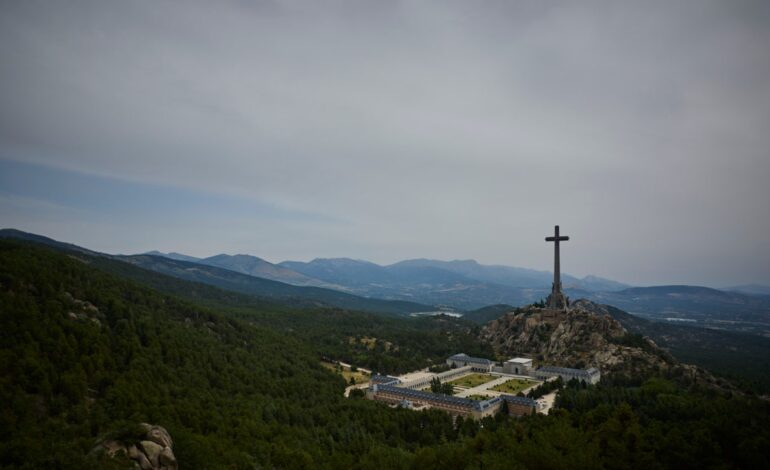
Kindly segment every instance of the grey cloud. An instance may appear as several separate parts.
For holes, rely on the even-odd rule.
[[[232,194],[346,221],[333,226],[286,227],[251,252],[268,257],[291,252],[284,240],[321,239],[312,244],[318,255],[351,255],[385,262],[411,256],[476,258],[482,261],[548,268],[550,253],[541,238],[557,222],[574,238],[565,249],[565,269],[576,274],[594,273],[637,283],[683,282],[725,284],[757,280],[770,283],[770,251],[764,239],[770,230],[767,181],[770,176],[770,5],[765,2],[472,2],[421,1],[409,2],[24,2],[0,5],[0,59],[4,65],[0,94],[0,156],[121,178]],[[297,256],[311,256],[303,246]],[[200,244],[217,243],[208,236]]]

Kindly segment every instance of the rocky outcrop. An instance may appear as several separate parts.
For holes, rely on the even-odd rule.
[[[694,366],[682,364],[648,338],[631,334],[616,320],[611,317],[604,306],[585,300],[580,300],[573,303],[569,312],[535,307],[520,308],[487,324],[480,332],[482,340],[489,343],[500,357],[512,357],[518,355],[532,357],[537,365],[552,365],[579,368],[597,367],[603,375],[614,376],[641,377],[655,375],[681,378],[687,381],[724,389],[722,382],[717,386],[717,382],[711,374]]]
[[[128,458],[139,468],[143,470],[178,470],[177,461],[172,449],[173,441],[166,429],[160,426],[141,423],[139,427],[140,433],[136,438],[108,439],[102,442],[95,450],[111,458]]]
[[[62,297],[63,301],[68,308],[68,317],[72,320],[85,321],[89,321],[98,326],[101,327],[104,316],[99,310],[99,309],[90,302],[74,298],[69,292],[65,292]]]

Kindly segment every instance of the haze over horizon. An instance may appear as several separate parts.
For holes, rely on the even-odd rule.
[[[17,228],[108,253],[174,251],[196,256],[244,252],[272,262],[346,256],[386,264],[409,258],[474,259],[479,262],[551,270],[553,246],[543,241],[557,223],[571,240],[562,245],[562,271],[581,277],[592,274],[635,285],[692,284],[720,287],[750,283],[770,284],[770,46],[770,3],[757,1],[612,4],[593,2],[487,2],[483,6],[454,2],[177,2],[24,2],[0,4],[0,59],[4,65],[0,89],[0,228]]]

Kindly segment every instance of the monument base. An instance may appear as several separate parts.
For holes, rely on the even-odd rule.
[[[565,310],[565,311],[569,309],[569,303],[567,298],[560,289],[554,288],[551,294],[547,297],[546,302],[546,307],[550,309],[557,310]]]

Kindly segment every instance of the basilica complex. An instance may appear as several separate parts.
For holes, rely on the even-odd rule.
[[[502,410],[513,416],[519,416],[540,412],[547,412],[548,404],[544,401],[525,397],[523,393],[545,382],[559,378],[566,382],[574,380],[588,384],[597,384],[602,376],[597,368],[580,369],[543,365],[536,368],[531,358],[515,357],[501,363],[484,358],[473,357],[460,352],[446,359],[448,370],[436,373],[423,371],[402,377],[373,375],[366,391],[367,398],[413,409],[434,408],[443,410],[454,415],[478,420],[496,414]],[[560,262],[559,243],[570,239],[566,236],[560,236],[559,227],[555,226],[554,236],[545,238],[547,242],[554,242],[554,279],[551,292],[546,301],[545,309],[567,311],[569,307],[569,301],[562,291],[560,276]],[[485,376],[482,383],[462,387],[459,393],[452,395],[430,392],[431,385],[437,381],[443,383],[459,381],[474,374]],[[504,384],[515,382],[522,387],[516,395],[505,392]]]
[[[460,353],[449,357],[445,362],[450,368],[446,371],[438,373],[423,373],[415,378],[402,378],[378,375],[374,375],[366,392],[367,398],[405,407],[420,409],[429,407],[443,410],[454,415],[475,419],[491,416],[505,409],[510,416],[521,416],[545,410],[543,403],[531,398],[494,391],[494,387],[509,380],[517,379],[532,382],[524,391],[534,388],[544,382],[561,377],[565,382],[573,379],[590,384],[597,384],[601,376],[597,368],[581,369],[547,366],[532,368],[533,359],[519,357],[510,359],[501,364],[484,358],[479,358]],[[472,374],[489,374],[491,381],[473,388],[480,395],[487,398],[481,400],[460,396],[440,394],[429,391],[431,384],[435,379],[443,383],[457,380]]]

